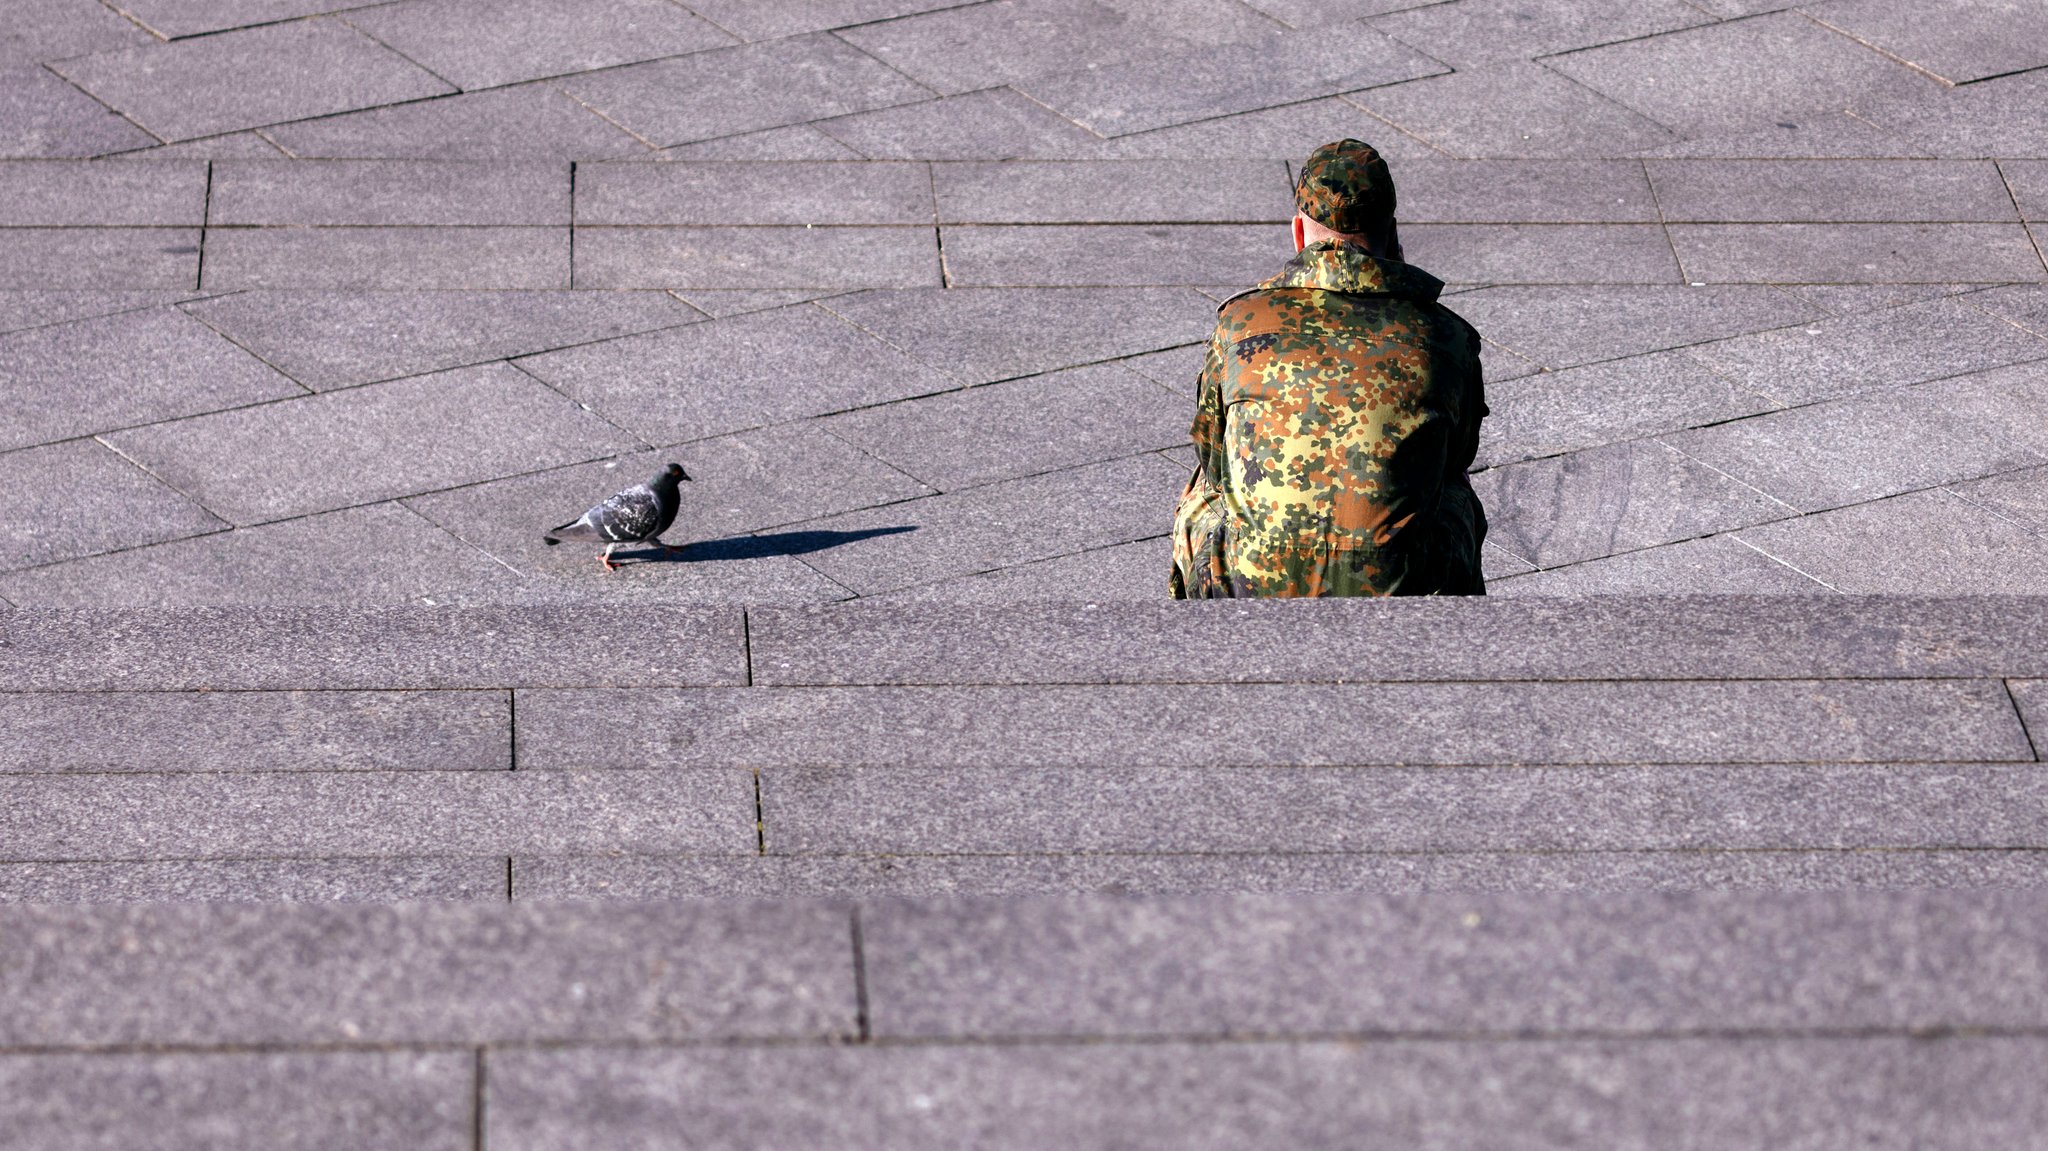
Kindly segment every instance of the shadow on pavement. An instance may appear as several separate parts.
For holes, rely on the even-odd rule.
[[[807,554],[866,539],[918,530],[913,524],[851,531],[807,530],[756,535],[742,535],[713,540],[691,542],[674,551],[644,550],[615,553],[615,559],[642,562],[694,562],[727,561]]]

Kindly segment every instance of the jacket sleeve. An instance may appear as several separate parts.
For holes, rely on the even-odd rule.
[[[1197,384],[1196,410],[1190,433],[1197,463],[1178,501],[1173,532],[1174,556],[1169,588],[1172,598],[1205,598],[1226,593],[1229,586],[1223,567],[1224,489],[1227,461],[1223,439],[1224,419],[1221,372],[1217,339],[1212,338]]]

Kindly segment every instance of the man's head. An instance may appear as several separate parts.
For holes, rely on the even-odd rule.
[[[1304,163],[1295,190],[1296,214],[1292,225],[1297,250],[1320,240],[1339,240],[1356,244],[1372,255],[1399,260],[1401,253],[1395,221],[1396,196],[1394,184],[1383,159],[1370,145],[1351,138],[1318,147]]]

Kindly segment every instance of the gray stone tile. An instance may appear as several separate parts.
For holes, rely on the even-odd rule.
[[[871,1030],[877,1037],[1351,1034],[1401,1032],[1625,1032],[1891,1029],[2032,1021],[2044,1010],[2036,988],[2015,989],[2012,979],[2041,942],[2037,902],[2026,893],[1832,892],[1610,896],[1524,895],[1213,897],[1205,899],[886,902],[862,909],[863,944]]]
[[[386,604],[445,601],[450,592],[505,588],[513,575],[490,557],[395,504],[377,504],[71,561],[0,577],[0,595],[23,607],[180,606],[234,604]]]
[[[1402,224],[1439,223],[1657,223],[1657,203],[1638,161],[1512,160],[1456,160],[1439,158],[1407,160],[1392,167],[1399,193],[1399,216]]]
[[[1538,767],[1228,768],[810,767],[768,767],[760,777],[766,846],[769,854],[978,854],[1772,850],[1934,848],[2039,848],[2048,842],[2048,821],[2036,813],[2048,787],[2036,763],[1995,767],[1907,766],[1716,767],[1688,771],[1662,767]]]
[[[19,863],[0,864],[0,903],[84,904],[92,903],[501,902],[507,899],[507,858],[475,856],[368,859],[266,859]]]
[[[1100,142],[1089,132],[1008,87],[997,87],[819,121],[810,126],[859,154],[878,160],[950,160],[981,161],[1078,155]]]
[[[918,586],[884,594],[891,601],[998,604],[1029,600],[1069,600],[1079,596],[1093,602],[1159,601],[1166,596],[1172,549],[1170,538],[1163,536],[1114,545]]]
[[[1741,542],[1730,534],[1632,552],[1489,583],[1489,596],[1554,595],[1743,595],[1766,594],[1803,595],[1827,594],[1831,588]]]
[[[2000,682],[1980,680],[1550,682],[1391,684],[1153,684],[1057,686],[766,688],[651,691],[627,697],[592,691],[521,691],[518,706],[519,769],[667,766],[740,762],[756,766],[1007,767],[1410,765],[2033,761],[2024,733]],[[594,747],[586,736],[588,717],[629,700],[639,725]]]
[[[61,157],[88,157],[158,144],[159,140],[48,70],[25,62],[0,65],[0,157],[15,158]]]
[[[13,570],[218,530],[226,526],[203,509],[95,441],[81,440],[0,454],[0,489],[11,493],[6,505],[0,505],[0,570]]]
[[[278,288],[328,290],[561,289],[570,287],[572,243],[567,227],[331,227],[323,228],[226,228],[209,230],[203,286],[214,291]]]
[[[1672,351],[1531,376],[1493,386],[1487,395],[1491,413],[1481,426],[1479,463],[1488,467],[1712,424],[1773,409],[1773,401],[1711,372],[1685,352]]]
[[[364,1052],[222,1052],[159,1054],[16,1054],[0,1057],[0,1116],[14,1145],[60,1151],[146,1145],[166,1151],[296,1149],[319,1147],[324,1133],[348,1132],[350,1140],[363,1147],[416,1147],[424,1151],[457,1151],[471,1144],[476,1073],[474,1056],[464,1051],[368,1051]]]
[[[476,89],[678,55],[734,43],[733,37],[677,5],[658,0],[410,0],[363,10],[348,17],[352,25],[461,88]]]
[[[1491,540],[1482,542],[1480,555],[1483,578],[1490,587],[1497,581],[1536,570],[1533,564],[1509,551],[1497,542]]]
[[[624,434],[523,373],[502,364],[457,370],[117,433],[107,442],[231,522],[244,525],[393,498],[609,455],[627,444]]]
[[[1642,151],[1643,156],[1680,159],[1892,159],[1932,157],[1933,153],[1917,143],[1847,111],[1829,111],[1797,113],[1759,129],[1709,135]]]
[[[120,153],[103,158],[148,163],[172,160],[241,160],[286,158],[289,154],[254,129],[244,131],[200,138]]]
[[[1795,514],[1793,509],[1653,441],[1637,441],[1492,469],[1472,481],[1487,512],[1492,540],[1545,568],[1717,533]]]
[[[125,0],[123,8],[133,17],[167,40],[263,24],[270,24],[328,12],[341,11],[364,6],[364,0]]]
[[[576,223],[587,225],[694,225],[933,224],[932,178],[925,164],[780,162],[774,163],[639,163],[581,164],[576,179]]]
[[[1125,367],[1191,400],[1197,392],[1197,382],[1205,362],[1208,348],[1207,343],[1192,343],[1178,347],[1131,357],[1120,362]],[[1187,414],[1192,420],[1192,408]]]
[[[795,124],[695,142],[659,150],[654,155],[654,159],[681,161],[734,161],[757,162],[784,161],[847,161],[863,159],[861,155],[808,124]]]
[[[2048,747],[2048,681],[2032,680],[2008,681],[2008,686],[2028,730],[2038,758],[2048,759],[2048,753],[2043,750]]]
[[[803,288],[817,290],[936,286],[940,280],[940,254],[932,227],[580,227],[576,229],[576,288],[771,289]]]
[[[649,145],[587,109],[552,84],[528,84],[373,109],[270,127],[264,133],[294,156],[310,158],[396,158],[483,161],[591,159],[652,154]]]
[[[1232,1147],[1255,1138],[1290,1147],[1344,1146],[1365,1130],[1397,1147],[1565,1146],[1597,1130],[1604,1145],[1633,1148],[1680,1145],[1690,1138],[1718,1146],[1802,1146],[1847,1137],[1884,1147],[1908,1138],[1931,1151],[2023,1143],[2044,1116],[2026,1075],[2048,1045],[2029,1037],[1667,1038],[1652,1042],[1489,1038],[1197,1043],[1169,1042],[745,1048],[520,1050],[490,1054],[488,1124],[491,1145],[517,1151],[655,1145],[670,1132],[691,1130],[711,1145],[745,1146],[751,1139],[785,1149],[1106,1146]]]
[[[2048,161],[2013,160],[2000,163],[1998,167],[2008,185],[2023,219],[2036,222],[2048,221]]]
[[[687,305],[659,291],[606,293],[529,291],[445,292],[278,292],[254,291],[197,301],[184,309],[313,390],[330,390],[607,339],[698,321],[702,317]]]
[[[1359,104],[1401,129],[1456,157],[1608,157],[1669,144],[1678,138],[1662,125],[1582,86],[1535,62],[1514,62],[1376,89],[1354,98]]]
[[[1363,24],[1345,24],[1304,31],[1279,32],[1231,43],[1165,52],[1024,79],[1012,86],[1101,136],[1112,137],[1386,85],[1450,71],[1443,64]]]
[[[976,287],[1148,286],[1236,283],[1248,286],[1272,274],[1291,253],[1284,225],[1152,224],[1129,228],[1107,225],[1034,225],[948,226],[943,232],[944,256],[951,284]]]
[[[1109,66],[1195,47],[1211,47],[1271,33],[1276,25],[1246,6],[1215,0],[997,0],[992,4],[953,8],[847,30],[839,37],[933,90],[950,95],[1089,66]]]
[[[1824,314],[1821,309],[1769,287],[1745,285],[1678,286],[1573,286],[1493,286],[1457,295],[1448,305],[1477,326],[1486,339],[1553,370],[1638,355],[1814,320]]]
[[[0,228],[0,287],[11,289],[45,289],[190,290],[197,285],[200,268],[201,234],[198,229],[146,228]]]
[[[1486,284],[1678,284],[1683,278],[1663,228],[1653,225],[1625,224],[1586,225],[1566,224],[1417,224],[1400,229],[1408,261],[1423,267],[1447,282]]]
[[[1438,3],[1443,0],[1248,0],[1251,6],[1293,27],[1310,27],[1324,24],[1345,22]]]
[[[1941,0],[1909,7],[1877,0],[1828,0],[1804,9],[1817,20],[1883,52],[1955,84],[2048,66],[2048,13],[2029,5],[1984,5],[1962,0]]]
[[[694,0],[691,7],[709,20],[748,40],[764,40],[822,30],[870,23],[943,8],[959,6],[971,0],[812,0],[803,4],[761,4],[745,0]]]
[[[0,713],[12,736],[0,753],[0,773],[209,772],[410,770],[510,770],[511,718],[508,692],[320,692],[0,693]]]
[[[272,857],[493,856],[499,864],[514,853],[755,853],[753,774],[732,765],[683,771],[525,771],[403,771],[0,775],[10,814],[0,815],[14,860],[29,862]]]
[[[28,64],[152,42],[150,35],[110,8],[87,0],[21,0],[10,7],[8,26],[0,32],[0,62]]]
[[[843,293],[835,289],[686,289],[668,293],[711,317],[720,318],[790,306]]]
[[[2048,275],[2024,227],[2018,224],[1673,224],[1669,236],[1690,281],[1785,283],[2002,283],[2044,281]]]
[[[821,422],[824,430],[944,492],[1169,447],[1186,439],[1189,416],[1184,401],[1120,366],[1110,364],[1074,369],[846,413]]]
[[[454,89],[396,53],[333,18],[288,22],[189,40],[76,58],[53,66],[64,77],[165,140],[179,140],[449,93]]]
[[[1900,284],[1811,284],[1782,286],[1778,289],[1796,298],[1816,304],[1831,314],[1842,315],[1876,311],[1966,293],[1988,300],[1997,289],[1985,290],[1979,285]],[[2028,286],[2015,286],[2014,290],[2025,291]]]
[[[670,1041],[744,1037],[833,1038],[856,1030],[848,909],[829,902],[751,906],[597,907],[474,904],[13,908],[0,910],[8,969],[28,973],[0,1019],[0,1043],[13,1047],[473,1044],[557,1040]]]
[[[1848,594],[2048,594],[2048,539],[1947,491],[1926,490],[1742,531],[1741,539],[1794,567]]]
[[[0,333],[4,333],[148,308],[191,298],[198,294],[193,291],[45,290],[14,289],[0,291]]]
[[[1285,223],[1294,213],[1287,168],[1276,161],[1134,161],[955,163],[934,164],[932,174],[940,221],[950,224],[1079,223]]]
[[[1877,124],[1906,136],[1937,156],[1977,158],[2023,154],[2039,157],[2048,151],[2038,143],[2048,129],[2048,105],[2042,101],[2048,90],[2048,74],[2038,71],[1976,83],[1949,90],[1923,91],[1907,97],[1873,102],[1858,107],[1858,111]]]
[[[16,332],[0,339],[0,428],[6,429],[0,445],[21,446],[303,394],[292,382],[188,316],[164,307]],[[64,404],[50,403],[53,393],[66,396]],[[149,364],[148,372],[137,373],[137,364]]]
[[[1480,0],[1466,3],[1416,6],[1369,21],[1371,26],[1428,52],[1431,56],[1462,70],[1486,64],[1525,60],[1535,56],[1652,35],[1711,22],[1712,16],[1681,0],[1570,0],[1536,3],[1529,0]]]
[[[535,376],[655,444],[670,444],[948,389],[955,382],[817,307],[805,305],[686,326],[522,359],[520,365]],[[719,387],[707,390],[701,382],[716,379]],[[791,387],[791,380],[806,380],[805,387]]]
[[[571,175],[566,164],[388,161],[273,161],[224,161],[214,164],[207,219],[210,226],[467,225],[567,225],[570,221]]]
[[[1918,95],[1929,79],[1793,12],[1715,24],[1547,58],[1544,63],[1566,76],[1687,136],[1762,128],[1793,113],[1852,107],[1888,98]]]
[[[2048,358],[2048,342],[1958,300],[1938,299],[1878,313],[1826,319],[1694,347],[1688,353],[1737,383],[1786,403],[1798,403],[1908,384]]]
[[[1139,132],[1095,142],[1085,155],[1122,158],[1203,159],[1279,159],[1296,165],[1320,144],[1343,138],[1367,138],[1389,161],[1440,157],[1444,154],[1421,141],[1391,128],[1386,122],[1358,107],[1356,94],[1304,101]]]
[[[925,99],[930,91],[830,34],[822,33],[701,52],[568,79],[563,86],[574,98],[658,148]]]
[[[1652,160],[1647,164],[1665,219],[1675,222],[1818,222],[2009,221],[2015,219],[2014,205],[1996,166],[1986,161],[1896,160],[1784,160],[1731,161]]]
[[[110,226],[165,225],[197,227],[205,221],[207,198],[207,172],[205,163],[187,161],[118,165],[57,161],[0,163],[0,226]]]
[[[871,594],[1157,536],[1169,526],[1173,499],[1185,482],[1186,469],[1163,457],[1148,454],[848,514],[810,523],[810,529],[855,534],[847,543],[806,557],[809,565],[860,594]]]
[[[551,685],[739,684],[745,681],[743,625],[738,612],[720,608],[639,605],[627,610],[585,605],[581,608],[356,608],[328,605],[317,608],[225,608],[207,612],[148,610],[20,611],[9,618],[9,646],[0,652],[0,690],[22,691],[370,689],[507,687],[545,682]]]
[[[1205,340],[1214,323],[1214,302],[1193,291],[1179,288],[1098,289],[1053,288],[871,292],[835,298],[823,306],[889,343],[967,383],[985,383]]]
[[[2031,530],[2048,534],[2048,468],[2038,468],[1989,478],[1955,486],[1951,490],[1969,501],[1989,509]]]

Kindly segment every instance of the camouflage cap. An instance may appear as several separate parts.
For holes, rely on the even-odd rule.
[[[1348,138],[1316,148],[1304,162],[1295,191],[1295,204],[1301,213],[1334,232],[1350,235],[1364,233],[1392,218],[1396,205],[1395,187],[1384,160],[1368,143]]]

